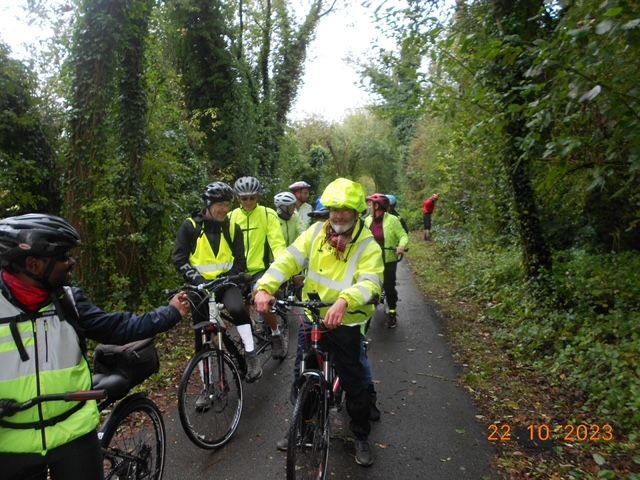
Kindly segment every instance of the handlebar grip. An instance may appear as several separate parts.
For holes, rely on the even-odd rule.
[[[82,391],[76,392],[71,392],[64,395],[64,401],[79,401],[96,400],[100,400],[106,398],[107,394],[106,390],[101,389],[99,390]]]
[[[14,400],[10,399],[4,399],[0,401],[0,418],[11,416],[18,412],[20,408],[20,404]]]

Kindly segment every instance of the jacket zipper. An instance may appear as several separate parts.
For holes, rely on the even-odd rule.
[[[44,320],[44,324],[45,344],[45,363],[48,363],[48,322],[46,318]]]
[[[37,324],[37,320],[32,320],[34,339],[35,364],[36,378],[36,382],[37,396],[41,395],[40,375],[39,362],[38,347]],[[42,449],[46,450],[46,446],[45,429],[43,425],[44,420],[43,415],[42,408],[42,404],[38,404],[37,406],[40,425],[41,440],[42,444]]]

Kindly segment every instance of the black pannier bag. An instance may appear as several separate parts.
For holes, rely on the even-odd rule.
[[[96,347],[94,354],[94,372],[107,375],[117,373],[126,377],[130,383],[130,388],[141,383],[155,373],[159,371],[159,357],[155,345],[154,338],[149,338],[122,345],[109,345],[101,344]]]

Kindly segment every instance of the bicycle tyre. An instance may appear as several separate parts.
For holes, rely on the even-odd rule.
[[[308,378],[303,385],[297,399],[289,432],[286,464],[287,480],[324,480],[326,475],[329,455],[330,431],[327,397],[327,391],[318,379]]]
[[[143,394],[136,394],[127,397],[118,403],[107,419],[100,431],[100,438],[103,454],[103,468],[105,480],[118,479],[139,479],[160,480],[163,476],[166,448],[166,432],[162,415],[157,405]]]
[[[286,313],[284,314],[276,313],[279,330],[281,334],[283,347],[283,357],[279,361],[281,364],[288,356],[289,350],[290,336],[290,332],[289,321]]]
[[[227,443],[237,430],[243,409],[243,393],[241,377],[235,364],[227,352],[205,348],[196,354],[188,364],[182,376],[179,387],[178,404],[179,415],[182,426],[188,438],[198,447],[204,449],[215,449]],[[203,394],[208,402],[205,406],[196,403]]]

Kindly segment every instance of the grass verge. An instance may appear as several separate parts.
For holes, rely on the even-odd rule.
[[[487,439],[497,445],[493,468],[502,479],[640,479],[640,462],[637,433],[618,434],[620,425],[603,416],[579,388],[564,386],[562,373],[550,374],[553,354],[534,362],[534,356],[523,355],[503,340],[505,336],[518,336],[515,325],[500,321],[494,310],[501,310],[501,315],[518,316],[519,312],[506,309],[523,309],[522,315],[527,316],[526,309],[535,307],[516,305],[510,307],[507,302],[495,303],[491,298],[477,294],[478,290],[509,289],[507,274],[502,280],[494,275],[481,287],[473,285],[483,274],[468,276],[468,269],[476,267],[472,263],[464,264],[465,249],[455,249],[444,239],[425,243],[417,234],[413,234],[410,254],[407,258],[421,289],[443,317],[457,362],[463,367],[460,381],[473,397],[479,409],[479,419],[487,425]],[[609,434],[605,424],[613,427],[613,439],[607,440]],[[452,249],[458,260],[452,262]]]

